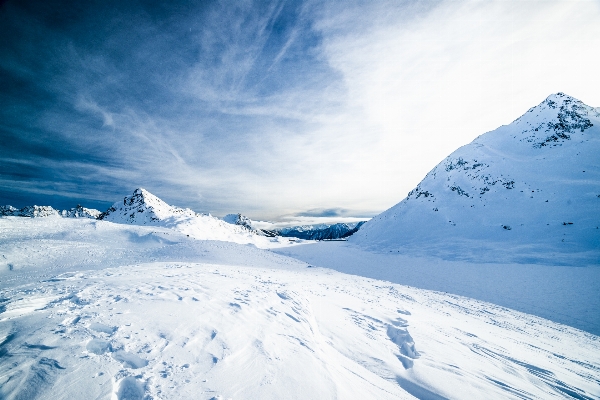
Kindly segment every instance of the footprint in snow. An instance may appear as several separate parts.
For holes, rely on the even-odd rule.
[[[398,357],[405,369],[412,368],[414,364],[413,360],[419,358],[420,354],[416,349],[414,341],[406,328],[399,328],[393,325],[387,325],[387,334],[391,341],[397,345],[401,353],[396,356]]]
[[[80,321],[81,317],[80,315],[73,317],[69,317],[63,320],[60,325],[63,326],[75,325],[76,324]]]
[[[107,352],[111,352],[112,348],[111,344],[107,341],[100,339],[92,339],[87,343],[86,348],[86,350],[91,353],[98,355],[101,355]]]
[[[118,381],[115,385],[115,393],[117,400],[143,400],[145,393],[145,383],[142,381],[132,376],[128,376]]]

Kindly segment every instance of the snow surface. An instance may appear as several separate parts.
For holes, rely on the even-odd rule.
[[[512,123],[482,135],[469,144],[457,150],[437,165],[403,201],[363,225],[350,241],[377,251],[385,249],[423,256],[433,255],[447,259],[492,262],[540,263],[554,265],[600,265],[600,112],[569,96],[559,93],[551,96]]]
[[[224,242],[196,240],[170,228],[119,224],[87,219],[39,219],[0,217],[0,253],[7,265],[0,273],[0,397],[5,398],[99,398],[128,399],[237,398],[242,399],[321,398],[558,398],[562,397],[595,398],[600,397],[600,338],[567,326],[477,300],[338,273],[250,246]]]
[[[600,266],[577,267],[560,265],[501,263],[486,263],[458,260],[444,260],[436,257],[418,256],[397,252],[367,250],[350,242],[320,242],[291,247],[274,249],[277,253],[304,261],[314,266],[330,268],[340,272],[368,277],[421,288],[451,293],[489,302],[581,329],[600,336]]]

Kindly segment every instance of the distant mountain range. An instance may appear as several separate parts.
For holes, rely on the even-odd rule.
[[[9,205],[7,206],[0,206],[0,216],[15,216],[36,218],[40,217],[59,216],[67,218],[89,218],[96,219],[101,213],[100,211],[93,209],[89,209],[77,204],[77,207],[66,210],[57,210],[50,206],[36,206],[38,205],[29,206],[19,209],[18,209]]]
[[[295,237],[310,240],[331,240],[347,238],[357,232],[366,221],[362,221],[355,223],[338,223],[330,225],[323,224],[292,227],[288,228],[284,228],[278,231],[281,236],[288,237]]]
[[[353,223],[340,223],[328,224],[306,225],[287,227],[283,228],[263,229],[255,227],[256,223],[249,218],[241,214],[228,214],[222,219],[231,224],[243,226],[249,230],[268,237],[273,237],[277,236],[298,238],[308,240],[333,240],[346,238],[357,232],[365,221]]]
[[[589,262],[600,263],[600,112],[568,95],[557,92],[510,124],[484,134],[452,153],[428,173],[424,179],[398,204],[367,222],[351,239],[353,243],[370,248],[389,251],[414,251],[457,259],[474,258],[485,261],[508,260],[526,262],[542,257],[553,262],[566,263],[574,262],[577,253]]]
[[[129,196],[124,197],[122,201],[115,202],[106,212],[85,208],[79,205],[75,208],[60,211],[48,206],[30,206],[20,209],[10,206],[0,206],[0,216],[15,216],[36,218],[44,217],[89,218],[124,224],[164,226],[184,231],[190,236],[200,239],[228,240],[238,242],[253,242],[253,237],[271,238],[280,237],[298,238],[309,240],[327,240],[345,238],[357,231],[363,222],[353,224],[311,225],[272,230],[255,228],[252,220],[241,214],[230,214],[220,219],[207,214],[197,213],[190,209],[173,206],[168,204],[143,188],[138,188]]]

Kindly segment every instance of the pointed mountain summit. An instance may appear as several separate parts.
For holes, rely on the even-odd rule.
[[[144,225],[148,224],[153,225],[173,217],[192,217],[196,215],[194,211],[169,205],[165,202],[143,188],[139,188],[134,191],[132,195],[124,197],[123,201],[114,203],[107,211],[98,216],[98,219],[119,223],[127,223],[140,225]]]
[[[568,140],[574,140],[584,137],[583,132],[593,126],[591,118],[598,118],[600,114],[593,108],[574,98],[563,93],[557,93],[547,97],[543,102],[533,108],[513,122],[514,127],[521,130],[520,134],[514,136],[522,142],[531,143],[533,147],[556,146],[561,144]]]
[[[396,252],[412,252],[454,259],[467,259],[485,262],[492,261],[584,264],[600,262],[600,112],[561,92],[550,96],[510,124],[484,134],[454,152],[429,172],[404,200],[366,223],[350,240],[365,247]]]

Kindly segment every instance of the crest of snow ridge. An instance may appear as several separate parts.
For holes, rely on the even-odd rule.
[[[144,224],[156,222],[172,217],[179,216],[187,216],[191,217],[197,215],[194,211],[169,205],[143,188],[139,188],[134,191],[132,195],[124,197],[123,201],[114,203],[107,211],[99,215],[98,219],[114,222],[127,223]]]

